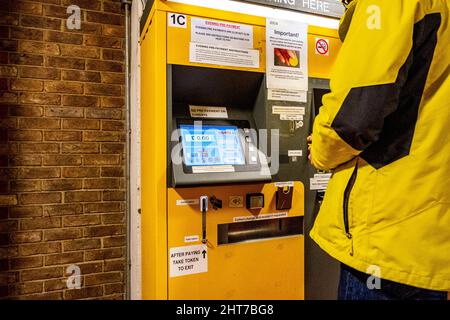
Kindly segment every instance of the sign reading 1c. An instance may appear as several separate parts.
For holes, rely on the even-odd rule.
[[[168,26],[171,27],[183,28],[187,28],[187,19],[186,15],[179,14],[173,13],[168,12]]]

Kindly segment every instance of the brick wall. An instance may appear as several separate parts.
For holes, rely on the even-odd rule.
[[[100,298],[122,299],[124,295],[125,241],[124,128],[124,15],[119,0],[0,0],[0,297],[17,299],[67,299]],[[66,286],[66,268],[71,264],[79,265],[82,273],[82,288],[69,290]],[[81,7],[81,30],[68,30],[66,26],[66,7],[73,4]]]

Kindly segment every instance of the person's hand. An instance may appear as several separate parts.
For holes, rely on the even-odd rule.
[[[312,140],[312,135],[310,135],[307,137],[308,147],[308,159],[310,162],[310,164],[312,160],[311,156]]]

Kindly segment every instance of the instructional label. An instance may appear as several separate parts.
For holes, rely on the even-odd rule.
[[[227,108],[225,107],[219,107],[201,106],[189,105],[190,113],[191,117],[194,118],[228,118]]]
[[[199,203],[199,199],[184,199],[180,200],[176,200],[176,205],[179,206],[185,206],[198,205]]]
[[[193,235],[191,236],[185,236],[184,238],[184,242],[187,243],[197,242],[201,240],[200,239],[198,235]]]
[[[193,274],[204,273],[208,271],[208,266],[207,245],[192,245],[194,246],[189,246],[170,248],[169,258],[170,268],[170,277],[175,277],[188,275]]]
[[[301,150],[289,150],[288,152],[288,156],[291,157],[302,157],[303,155],[303,151]]]
[[[272,19],[268,18],[266,21],[266,61],[267,83],[267,88],[272,89],[276,89],[306,91],[308,90],[308,62],[307,35],[308,25],[297,21],[292,21]]]
[[[285,121],[302,121],[303,119],[303,115],[289,114],[280,114],[280,120]]]
[[[301,102],[306,103],[307,101],[307,91],[294,90],[272,89],[268,89],[268,100],[286,101],[293,102]]]
[[[193,166],[192,169],[193,173],[199,173],[197,174],[206,173],[214,173],[231,172],[235,172],[235,168],[232,166],[225,165],[221,166]]]
[[[190,42],[190,62],[197,63],[211,64],[247,68],[259,68],[259,51],[257,50],[240,48],[233,48],[224,46]]]
[[[313,178],[310,178],[310,190],[314,190],[323,191],[327,189],[329,182],[331,178],[331,173],[327,173],[329,174],[315,174]]]
[[[288,181],[286,182],[277,182],[276,181],[275,186],[281,188],[290,187],[294,187],[294,182],[292,181]]]
[[[235,217],[233,218],[233,222],[241,222],[259,220],[265,220],[281,218],[289,216],[287,212],[278,212],[280,213],[262,214],[261,214],[257,216],[249,216]]]
[[[305,115],[305,107],[285,106],[272,106],[272,114],[295,115]]]
[[[238,48],[253,48],[253,27],[249,25],[245,25],[227,22],[228,21],[220,21],[204,19],[192,17],[191,20],[191,42],[212,44]]]

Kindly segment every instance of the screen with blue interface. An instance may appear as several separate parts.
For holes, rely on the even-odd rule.
[[[186,166],[204,166],[227,165],[245,165],[245,159],[238,133],[238,128],[235,126],[217,126],[205,125],[201,126],[187,125],[180,125],[184,158]]]

